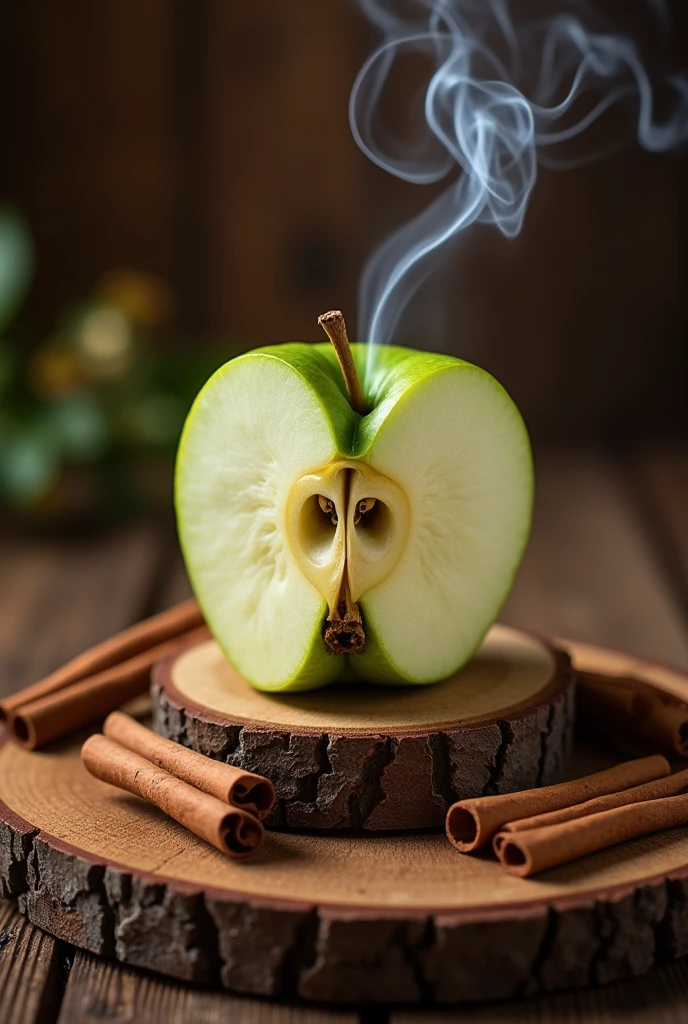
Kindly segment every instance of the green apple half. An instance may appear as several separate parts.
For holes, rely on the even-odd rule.
[[[186,421],[178,453],[175,490],[179,535],[192,584],[212,632],[235,670],[256,687],[270,691],[311,689],[345,677],[380,683],[432,684],[456,671],[472,656],[506,599],[527,540],[532,512],[533,474],[529,438],[516,406],[498,382],[484,370],[456,358],[395,347],[380,347],[370,369],[365,345],[350,346],[369,412],[361,416],[352,408],[334,349],[328,344],[290,343],[251,351],[223,365],[201,390]]]

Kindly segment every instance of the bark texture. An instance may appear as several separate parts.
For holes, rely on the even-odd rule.
[[[162,735],[209,756],[270,778],[276,788],[277,802],[265,824],[274,828],[405,830],[442,827],[447,807],[457,800],[486,794],[511,792],[557,782],[569,758],[574,720],[574,678],[568,656],[558,651],[556,684],[532,706],[487,722],[438,725],[430,729],[409,731],[390,730],[385,734],[321,733],[232,720],[186,704],[171,682],[168,662],[156,668],[151,689],[155,729]]]
[[[188,981],[255,995],[296,997],[325,1002],[449,1003],[510,998],[523,994],[599,984],[643,973],[652,966],[688,954],[688,878],[680,873],[635,887],[618,887],[555,903],[466,914],[396,911],[262,902],[227,893],[206,893],[162,877],[138,874],[122,866],[100,862],[47,835],[33,830],[3,807],[0,816],[0,875],[3,895],[15,897],[30,920],[60,938],[92,952]]]

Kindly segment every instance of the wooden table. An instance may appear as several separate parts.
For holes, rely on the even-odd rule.
[[[502,618],[519,625],[609,645],[688,667],[688,446],[618,456],[571,453],[550,454],[540,458],[534,534],[522,571]],[[415,1024],[422,1020],[496,1023],[511,1021],[682,1024],[688,1019],[688,964],[685,960],[637,979],[595,990],[443,1012],[370,1009],[337,1010],[271,1003],[198,990],[98,959],[51,938],[22,918],[11,903],[0,902],[0,1020],[5,1024],[76,1024],[99,1021],[172,1024],[229,1021],[256,1024],[378,1024]],[[86,646],[188,594],[188,586],[171,531],[145,523],[70,542],[2,536],[0,550],[0,687],[5,693],[34,680]]]

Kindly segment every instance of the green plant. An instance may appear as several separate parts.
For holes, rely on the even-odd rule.
[[[164,281],[132,270],[113,270],[96,281],[92,293],[65,311],[51,334],[35,334],[22,312],[32,279],[35,258],[30,233],[18,210],[0,206],[0,505],[32,516],[53,518],[128,512],[143,509],[161,495],[168,500],[171,464],[184,417],[198,388],[222,359],[206,347],[164,344],[161,334],[172,318],[176,298]]]

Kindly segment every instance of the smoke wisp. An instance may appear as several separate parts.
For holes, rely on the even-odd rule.
[[[358,338],[376,344],[393,340],[399,320],[409,301],[437,264],[438,257],[446,244],[476,223],[489,223],[509,238],[519,234],[540,165],[570,167],[574,162],[556,157],[557,148],[580,135],[613,106],[623,102],[632,114],[633,133],[641,146],[656,153],[676,146],[688,139],[688,75],[663,75],[663,87],[672,93],[669,116],[657,116],[654,85],[632,38],[585,24],[580,3],[572,10],[561,10],[526,25],[515,25],[508,0],[415,0],[405,5],[399,0],[357,0],[369,19],[382,34],[382,40],[357,75],[350,98],[350,125],[357,144],[369,158],[389,173],[416,186],[448,181],[446,188],[417,216],[382,242],[366,263],[360,284]],[[396,63],[410,55],[422,56],[429,68],[422,99],[423,116],[414,139],[399,139],[386,132],[381,117],[381,100]],[[671,23],[663,0],[647,0],[659,32],[668,32]],[[585,160],[603,157],[609,149],[585,154]],[[587,9],[586,22],[595,14]]]

